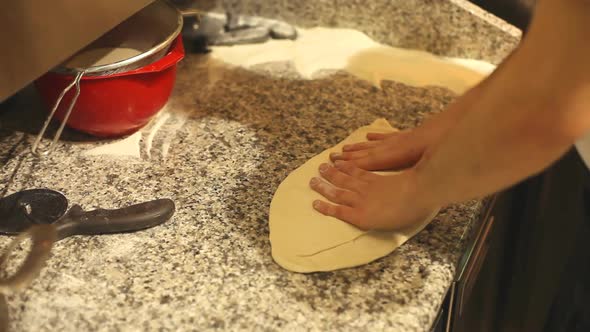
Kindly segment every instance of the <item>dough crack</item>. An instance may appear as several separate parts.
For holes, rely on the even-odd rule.
[[[309,254],[299,254],[296,256],[301,257],[311,257],[322,253],[333,249],[339,247],[343,246],[350,243],[353,243],[361,237],[367,234],[363,233],[352,239],[332,246],[328,247],[325,248]]]

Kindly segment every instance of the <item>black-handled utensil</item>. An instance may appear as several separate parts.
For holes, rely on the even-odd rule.
[[[88,235],[127,232],[140,230],[156,226],[170,219],[175,211],[174,201],[167,199],[159,199],[114,210],[99,209],[85,212],[79,205],[75,205],[68,211],[68,202],[65,196],[59,192],[47,189],[33,189],[15,193],[0,199],[0,233],[9,234],[19,234],[0,255],[0,270],[4,268],[4,264],[12,251],[26,238],[30,237],[32,241],[32,247],[25,260],[16,273],[4,278],[0,278],[0,331],[5,331],[8,327],[8,311],[5,295],[24,288],[37,276],[48,257],[54,242],[72,235]]]
[[[173,201],[169,199],[159,199],[114,210],[100,209],[85,212],[80,206],[75,205],[67,212],[68,202],[64,195],[56,191],[45,189],[33,189],[18,192],[0,199],[0,233],[9,234],[17,234],[22,232],[34,225],[43,224],[51,224],[55,226],[57,233],[57,241],[72,235],[93,235],[136,231],[156,226],[170,219],[175,211],[175,206]]]
[[[66,214],[53,224],[56,228],[58,241],[72,235],[90,235],[116,233],[136,231],[153,227],[161,224],[171,218],[175,211],[175,206],[173,201],[169,199],[158,199],[151,201],[138,204],[123,208],[113,210],[101,209],[89,211],[83,211],[80,206],[74,205]]]
[[[66,213],[68,206],[68,202],[65,196],[61,193],[53,190],[45,189],[31,189],[14,193],[0,199],[0,232],[7,234],[17,234],[23,232],[33,225],[38,224],[50,224],[56,221]]]

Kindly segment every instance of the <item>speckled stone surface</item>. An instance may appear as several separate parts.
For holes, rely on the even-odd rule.
[[[237,13],[278,18],[302,27],[324,26],[356,29],[364,32],[377,41],[386,44],[399,47],[425,50],[440,55],[479,59],[498,64],[518,43],[521,33],[516,28],[465,0],[301,0],[297,1],[289,0],[272,1],[258,0],[217,0],[218,4],[216,10],[232,9]],[[212,1],[193,0],[194,6],[210,10],[213,6]]]
[[[299,80],[288,63],[259,66],[255,72],[224,67],[208,61],[206,56],[189,55],[181,65],[176,89],[165,111],[170,117],[154,137],[151,150],[148,143],[153,124],[142,130],[141,158],[89,157],[80,153],[103,143],[69,131],[53,155],[40,161],[27,154],[29,146],[44,117],[37,100],[29,91],[13,102],[0,106],[0,196],[23,189],[46,187],[64,192],[70,201],[89,209],[95,207],[113,208],[161,197],[173,198],[178,208],[172,220],[155,228],[131,234],[71,237],[56,244],[46,268],[26,291],[8,297],[12,331],[190,331],[216,330],[294,331],[305,330],[428,331],[450,284],[470,229],[480,213],[482,202],[475,201],[444,209],[428,227],[389,256],[362,267],[326,273],[299,275],[281,269],[271,260],[267,221],[269,204],[279,183],[294,169],[314,155],[344,138],[354,129],[384,116],[401,128],[416,126],[427,114],[439,111],[455,97],[443,88],[414,88],[386,81],[381,91],[342,72],[314,81]],[[509,26],[461,0],[440,1],[422,0],[376,0],[359,2],[355,0],[284,1],[265,2],[244,0],[240,5],[246,13],[285,19],[301,26],[323,25],[356,28],[387,44],[424,49],[443,55],[478,58],[498,63],[517,42],[519,34]],[[11,238],[0,236],[0,245],[5,246]]]
[[[156,228],[130,234],[71,237],[56,244],[47,267],[26,291],[8,298],[14,331],[130,331],[143,330],[182,331],[215,329],[234,330],[309,330],[426,331],[430,327],[454,274],[456,262],[462,250],[462,236],[479,212],[479,201],[452,207],[443,210],[430,226],[391,255],[363,267],[332,272],[303,275],[283,270],[271,260],[267,221],[269,205],[274,191],[288,173],[316,154],[347,136],[351,130],[384,116],[401,128],[417,125],[426,114],[440,111],[454,96],[444,88],[414,88],[386,81],[381,91],[342,72],[314,81],[297,80],[289,64],[262,65],[255,71],[226,68],[207,61],[207,56],[189,55],[182,64],[174,96],[167,107],[170,118],[155,137],[149,157],[145,148],[150,126],[143,131],[142,158],[83,157],[80,153],[102,142],[86,142],[84,136],[68,133],[52,156],[38,161],[27,154],[32,135],[25,134],[40,124],[41,116],[33,96],[24,96],[0,115],[0,184],[8,193],[28,188],[47,187],[65,192],[70,201],[88,208],[98,207],[113,208],[161,197],[173,198],[178,210],[172,220]],[[162,151],[168,142],[171,146],[165,159]],[[5,245],[10,239],[1,236],[0,244]]]

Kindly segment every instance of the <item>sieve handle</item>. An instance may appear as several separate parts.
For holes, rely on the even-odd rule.
[[[56,230],[54,225],[34,225],[24,232],[20,234],[9,244],[0,257],[0,268],[4,268],[11,252],[15,250],[17,246],[30,236],[32,242],[32,246],[29,253],[20,267],[13,275],[0,279],[0,293],[6,295],[11,294],[28,286],[33,279],[39,274],[50,254],[52,246],[56,240]]]
[[[75,78],[62,92],[57,99],[41,130],[37,136],[31,148],[31,152],[36,156],[40,157],[48,155],[55,147],[56,142],[59,140],[72,111],[80,94],[80,83],[81,79],[85,73],[85,71],[81,71],[76,74]],[[75,85],[75,94],[71,101],[67,111],[51,143],[47,146],[45,150],[40,150],[40,143],[49,125],[61,103],[63,98]]]

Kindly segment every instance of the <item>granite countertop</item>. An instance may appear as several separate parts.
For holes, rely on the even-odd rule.
[[[289,63],[262,64],[253,71],[222,66],[205,55],[188,55],[180,65],[176,89],[165,110],[168,119],[156,133],[153,124],[142,130],[141,158],[118,158],[82,155],[85,150],[103,144],[69,131],[54,153],[39,161],[27,152],[43,116],[34,93],[27,90],[0,113],[0,188],[4,194],[30,188],[46,187],[64,192],[72,203],[81,204],[86,210],[94,207],[113,208],[162,197],[173,198],[178,209],[173,219],[157,227],[137,233],[70,237],[56,244],[46,268],[27,290],[8,297],[12,329],[16,331],[130,331],[143,330],[180,331],[218,329],[233,330],[307,330],[428,331],[455,273],[456,263],[463,249],[465,233],[481,211],[481,202],[474,201],[444,209],[427,228],[390,255],[362,267],[325,273],[298,274],[285,271],[272,261],[268,236],[268,207],[279,182],[309,158],[346,137],[350,131],[383,116],[402,129],[417,125],[425,115],[442,110],[455,96],[445,88],[415,88],[392,82],[384,82],[382,91],[347,74],[337,73],[318,80],[300,80]],[[9,237],[0,237],[2,247],[10,241]],[[153,144],[148,144],[153,131]]]

